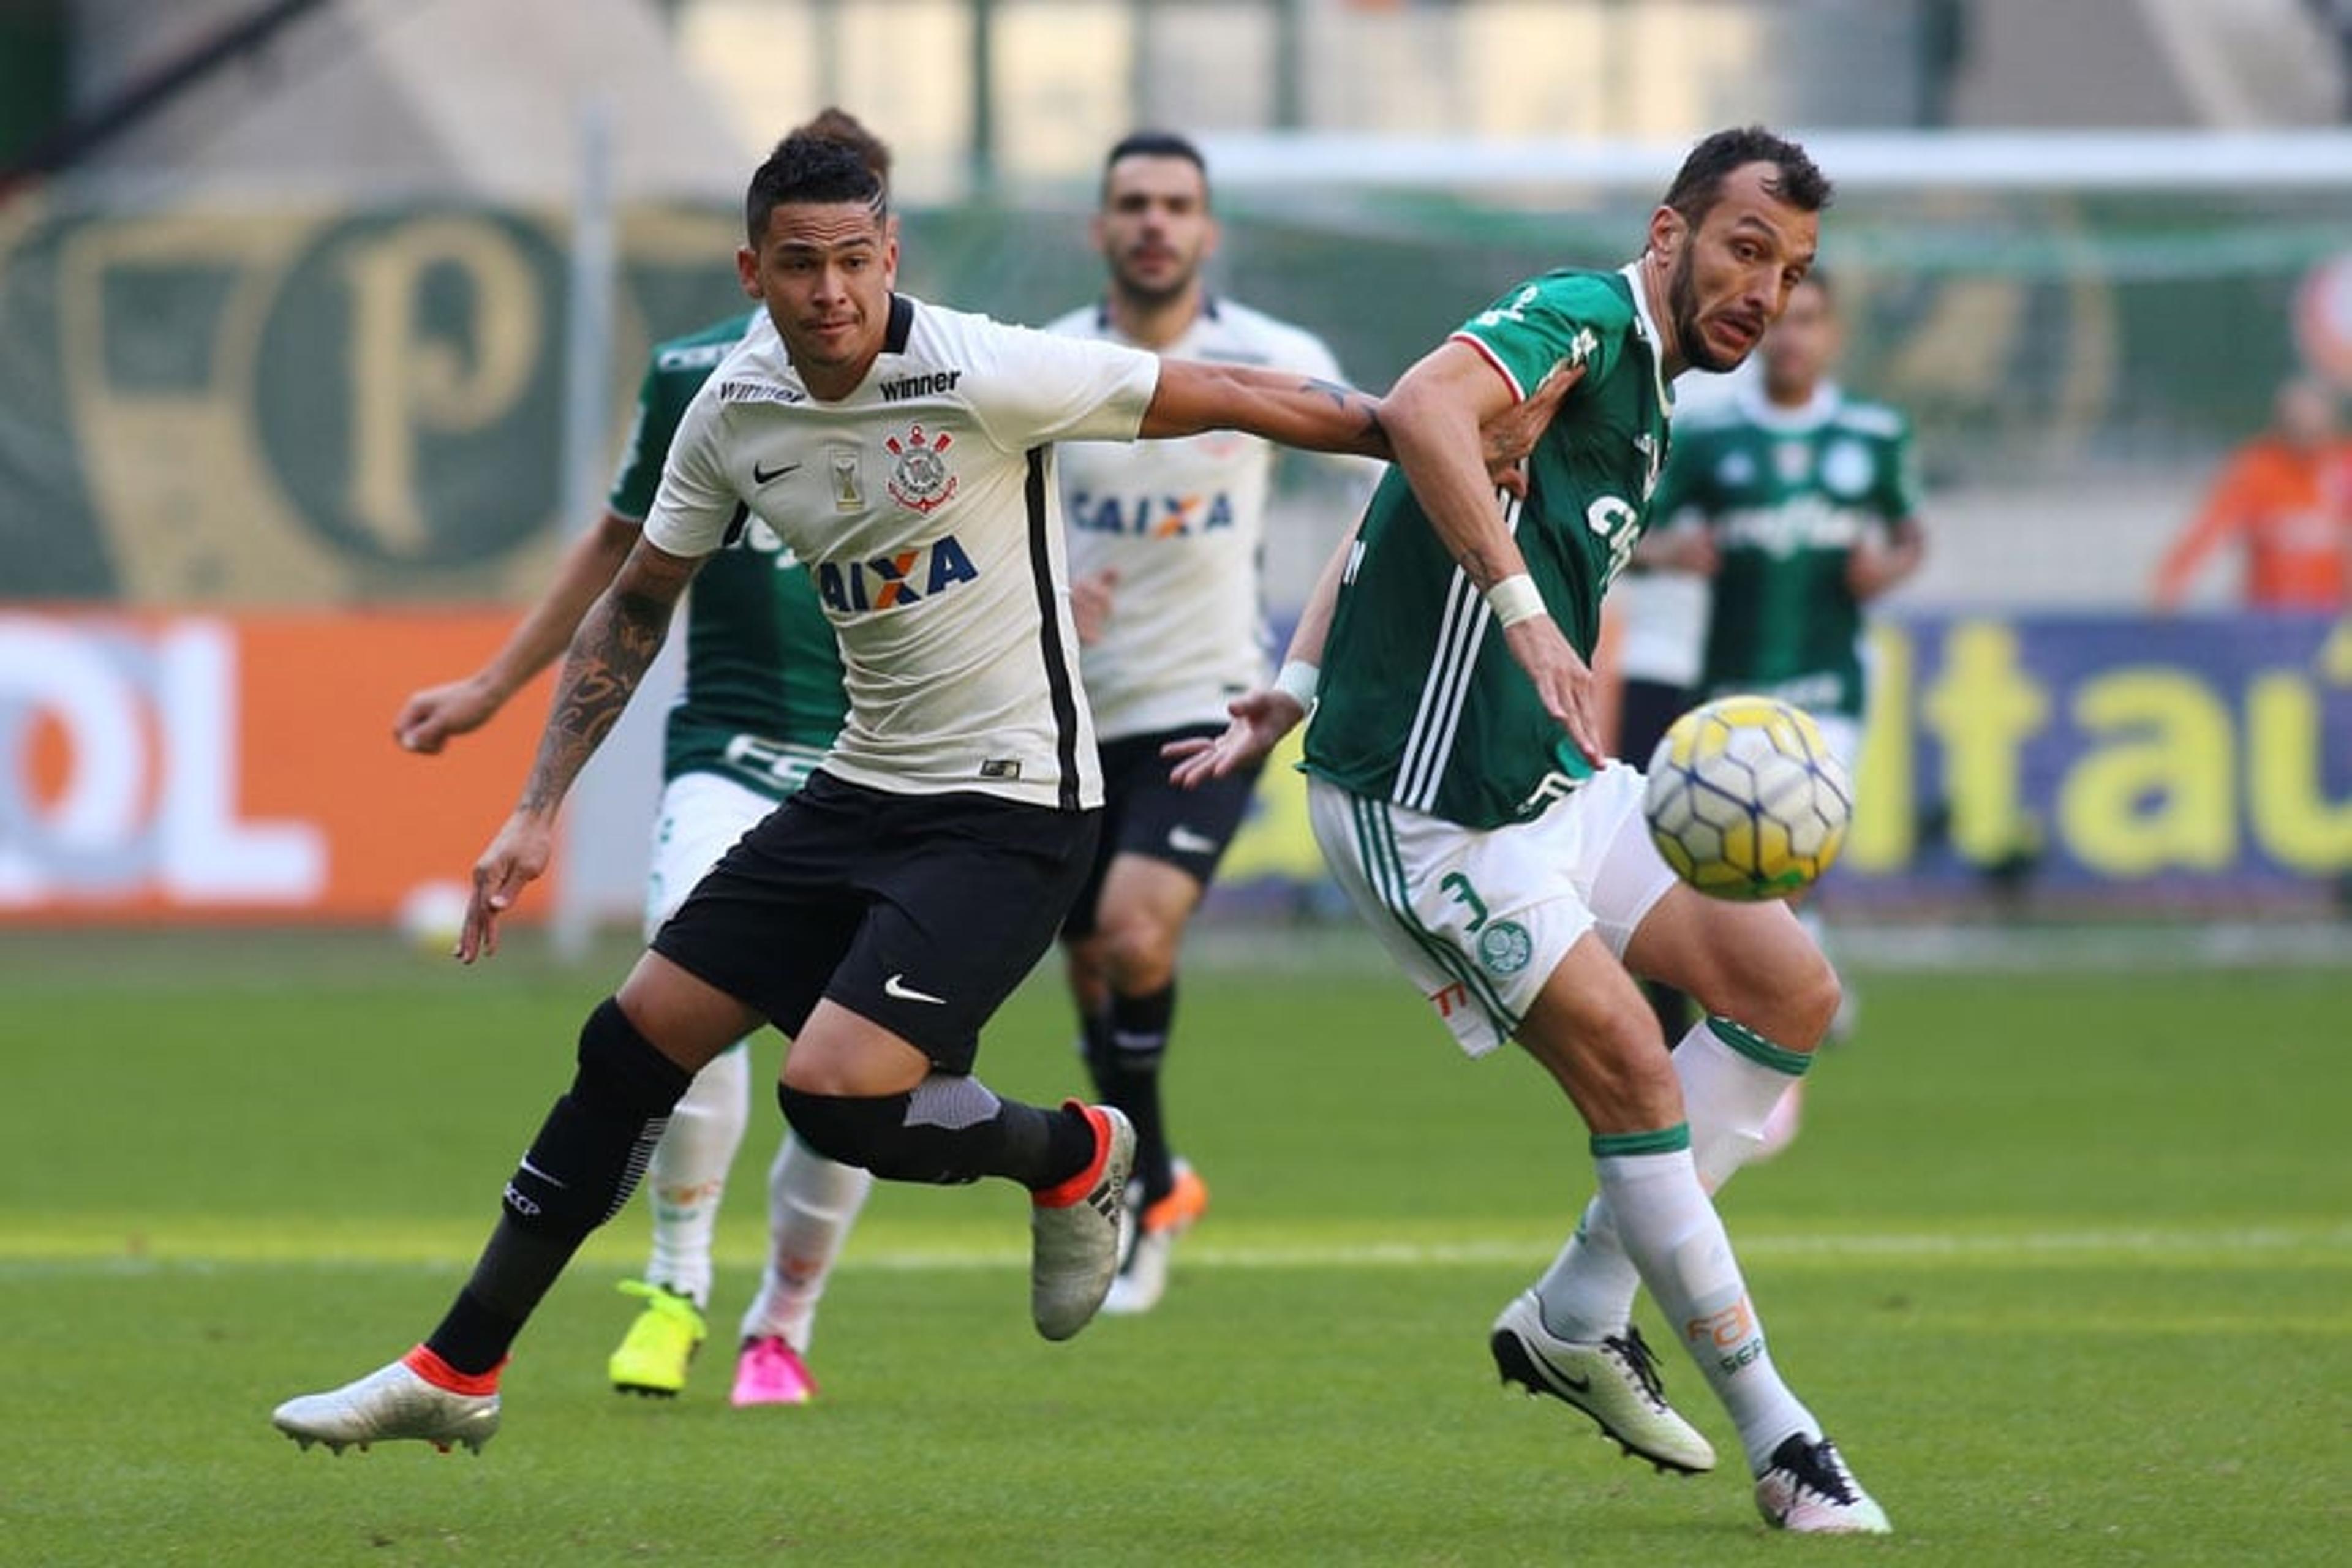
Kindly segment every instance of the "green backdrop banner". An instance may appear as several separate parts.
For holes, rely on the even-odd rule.
[[[8,213],[0,227],[0,599],[283,605],[521,597],[541,582],[555,546],[567,237],[559,214],[414,204],[394,206]],[[2305,354],[2352,352],[2352,207],[2280,195],[2196,198],[1951,195],[1900,200],[1868,192],[1832,211],[1823,250],[1854,323],[1849,379],[1914,414],[1929,483],[2095,484],[2101,472],[2157,468],[2194,480],[2222,449],[2263,424],[2273,385]],[[1267,196],[1244,192],[1227,201],[1219,286],[1326,335],[1354,378],[1377,388],[1516,279],[1550,266],[1621,263],[1638,241],[1646,210],[1622,199],[1554,191],[1482,206],[1422,191]],[[967,208],[906,214],[903,288],[1013,320],[1043,321],[1098,291],[1100,269],[1077,205]],[[647,209],[625,214],[611,374],[614,447],[652,342],[744,307],[731,268],[737,220],[727,211]]]

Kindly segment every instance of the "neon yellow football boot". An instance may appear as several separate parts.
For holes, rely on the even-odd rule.
[[[624,1280],[617,1286],[622,1293],[642,1299],[646,1304],[609,1361],[610,1378],[617,1392],[640,1394],[651,1397],[674,1397],[683,1390],[691,1361],[709,1332],[703,1316],[691,1300],[663,1287],[641,1280]]]

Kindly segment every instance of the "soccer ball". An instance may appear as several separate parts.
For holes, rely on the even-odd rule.
[[[1811,716],[1790,704],[1763,696],[1734,695],[1713,700],[1680,716],[1664,736],[1650,761],[1643,805],[1651,834],[1663,857],[1684,881],[1708,896],[1741,901],[1784,898],[1811,886],[1832,864],[1843,845],[1852,814],[1852,783]]]

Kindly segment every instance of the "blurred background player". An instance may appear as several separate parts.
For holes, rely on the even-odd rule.
[[[1851,778],[1858,777],[1866,692],[1862,606],[1913,574],[1924,556],[1906,418],[1893,408],[1849,397],[1832,378],[1843,345],[1832,283],[1817,271],[1793,289],[1786,310],[1759,345],[1760,374],[1710,409],[1677,418],[1673,452],[1652,503],[1662,529],[1643,542],[1640,553],[1660,566],[1707,575],[1713,581],[1698,693],[1702,699],[1740,690],[1773,695],[1810,711]],[[1767,1153],[1793,1137],[1800,1091],[1794,1085],[1765,1137]],[[1851,1030],[1854,1009],[1847,988],[1833,1035]],[[1817,914],[1806,908],[1799,915],[1819,942],[1824,934]]]
[[[646,894],[644,930],[650,937],[730,845],[805,781],[840,728],[846,708],[838,648],[807,573],[765,526],[752,518],[736,542],[714,555],[697,577],[688,609],[684,691],[666,721],[665,776]],[[761,316],[758,309],[656,345],[642,382],[630,441],[602,519],[569,550],[551,585],[499,651],[474,675],[413,694],[400,712],[394,733],[404,748],[429,753],[488,721],[512,695],[564,650],[590,605],[607,588],[639,536],[680,418],[711,372]],[[740,1042],[702,1068],[673,1112],[646,1174],[654,1230],[646,1276],[621,1288],[645,1303],[608,1364],[615,1389],[654,1395],[678,1394],[707,1331],[714,1230],[728,1175],[746,1129],[752,1083],[748,1042]],[[760,1291],[745,1314],[731,1402],[738,1405],[803,1403],[816,1390],[803,1361],[830,1265],[872,1185],[869,1173],[817,1156],[787,1131],[769,1174],[771,1248]],[[887,184],[890,152],[851,115],[829,109],[799,129],[850,146]]]
[[[2284,384],[2275,394],[2273,428],[2232,453],[2200,510],[2159,563],[2154,595],[2159,609],[2178,610],[2208,559],[2229,546],[2242,552],[2241,601],[2247,609],[2340,612],[2347,603],[2347,575],[2352,574],[2352,444],[2339,433],[2335,398],[2326,384],[2302,377]]]
[[[1255,768],[1192,791],[1171,785],[1160,749],[1171,741],[1222,731],[1226,703],[1267,678],[1260,567],[1276,447],[1253,436],[1219,431],[1180,441],[1067,444],[1058,455],[1085,680],[1100,744],[1106,789],[1106,822],[1094,869],[1064,929],[1067,967],[1088,1067],[1101,1099],[1128,1114],[1139,1140],[1130,1200],[1140,1206],[1134,1241],[1104,1310],[1145,1312],[1162,1297],[1175,1239],[1206,1210],[1209,1193],[1201,1176],[1171,1152],[1160,1078],[1175,1012],[1178,952],[1188,923],[1250,802]],[[1341,381],[1335,355],[1315,335],[1210,292],[1202,272],[1220,242],[1204,160],[1186,137],[1143,131],[1122,139],[1108,153],[1091,236],[1108,269],[1105,298],[1054,321],[1048,330],[1205,362],[1268,366]],[[1349,476],[1367,493],[1378,470],[1360,464]]]

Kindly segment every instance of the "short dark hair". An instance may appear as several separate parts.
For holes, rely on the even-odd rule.
[[[794,130],[793,134],[805,134],[841,143],[856,152],[869,169],[887,186],[892,173],[893,158],[890,148],[853,115],[837,106],[828,106]]]
[[[1192,163],[1201,173],[1205,192],[1209,177],[1205,161],[1196,143],[1180,133],[1159,130],[1139,130],[1127,134],[1112,146],[1103,163],[1102,194],[1108,197],[1110,172],[1120,161],[1131,157],[1179,158]]]
[[[856,203],[869,205],[879,222],[887,213],[887,187],[884,176],[872,166],[859,148],[844,140],[803,127],[786,135],[752,175],[745,197],[745,215],[749,242],[756,247],[764,237],[772,209],[782,205]]]
[[[1834,188],[1800,145],[1758,124],[1717,131],[1699,142],[1686,157],[1662,202],[1678,213],[1696,229],[1720,198],[1725,179],[1731,172],[1753,163],[1771,163],[1778,172],[1772,183],[1774,195],[1802,211],[1816,214],[1832,205]]]

